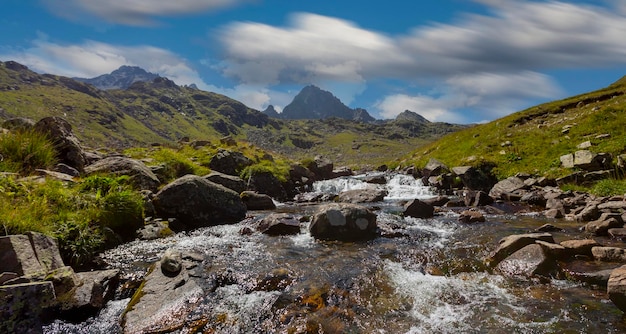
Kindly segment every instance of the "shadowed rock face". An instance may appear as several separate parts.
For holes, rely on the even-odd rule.
[[[86,159],[82,148],[77,137],[73,134],[71,125],[65,120],[59,117],[47,117],[42,119],[35,124],[34,129],[39,132],[47,135],[54,144],[59,154],[59,158],[60,162],[64,163],[76,169],[80,172],[83,172],[86,163]]]
[[[162,190],[157,193],[153,201],[155,209],[159,217],[166,218],[176,218],[181,226],[171,226],[173,230],[185,230],[227,223],[235,223],[245,218],[246,208],[239,195],[235,192],[225,187],[209,181],[201,177],[193,175],[186,175],[165,186]]]
[[[321,207],[317,213],[313,216],[310,228],[310,232],[313,237],[320,239],[329,240],[352,241],[373,239],[376,235],[377,224],[376,223],[376,215],[368,209],[359,205],[349,204],[330,204]]]

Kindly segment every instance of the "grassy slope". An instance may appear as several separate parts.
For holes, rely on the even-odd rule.
[[[533,107],[486,124],[478,125],[446,136],[428,145],[419,148],[403,160],[402,165],[414,164],[423,167],[430,158],[435,158],[451,166],[468,165],[475,165],[482,161],[494,162],[498,165],[495,171],[499,178],[507,177],[519,172],[533,173],[555,177],[562,176],[571,172],[560,167],[560,156],[577,151],[577,145],[589,140],[593,145],[590,150],[598,153],[603,152],[610,153],[615,156],[626,152],[626,88],[626,76],[619,81],[604,89]],[[611,136],[602,140],[595,137],[606,133]],[[508,141],[512,146],[501,146]],[[569,132],[563,130],[571,126]]]

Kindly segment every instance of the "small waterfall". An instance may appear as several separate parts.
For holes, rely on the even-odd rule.
[[[383,189],[387,190],[388,194],[384,199],[390,201],[399,201],[406,200],[427,198],[435,196],[431,189],[422,184],[422,180],[416,179],[410,175],[395,174],[391,176],[387,176],[387,184],[383,185],[368,183],[364,181],[364,175],[344,177],[328,180],[318,181],[313,184],[313,192],[325,194],[338,194],[344,191],[352,190],[375,189]]]
[[[416,179],[410,175],[397,174],[388,179],[386,187],[388,191],[388,195],[384,199],[391,201],[421,199],[432,197],[435,195],[430,187],[424,186],[420,179]]]

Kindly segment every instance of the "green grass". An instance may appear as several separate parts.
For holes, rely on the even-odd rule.
[[[586,141],[591,141],[593,145],[590,150],[597,153],[610,153],[615,157],[626,152],[626,105],[626,84],[617,83],[609,87],[598,91],[540,105],[485,124],[477,125],[445,136],[438,140],[417,149],[403,158],[399,165],[405,166],[412,165],[423,167],[430,158],[435,158],[450,166],[474,165],[486,161],[497,165],[493,172],[501,179],[523,172],[552,177],[560,177],[573,172],[561,167],[559,157],[577,151],[577,146]],[[608,138],[595,138],[603,134],[609,134]],[[502,146],[509,141],[510,145]],[[565,132],[566,127],[571,128]]]
[[[57,153],[53,145],[44,134],[31,130],[24,131],[14,131],[4,134],[0,134],[0,171],[7,172],[19,173],[23,175],[30,175],[37,169],[45,169],[54,166],[57,162]]]
[[[86,264],[107,245],[112,246],[118,244],[121,240],[129,240],[134,234],[135,230],[143,226],[143,199],[140,193],[129,186],[127,177],[116,178],[103,176],[92,176],[77,184],[67,184],[50,179],[42,183],[20,181],[10,176],[0,177],[0,235],[22,234],[29,231],[40,232],[57,238],[62,256],[67,264],[79,267]]]

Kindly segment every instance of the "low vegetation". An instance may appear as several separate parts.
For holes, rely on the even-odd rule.
[[[56,152],[52,144],[43,134],[30,130],[17,130],[0,136],[0,171],[16,173],[27,175],[32,173],[37,169],[44,169],[56,165]]]
[[[602,90],[536,106],[486,124],[482,124],[447,135],[438,140],[419,148],[396,164],[424,166],[430,158],[435,158],[450,166],[475,165],[485,162],[496,164],[494,171],[499,179],[508,177],[520,172],[557,177],[563,176],[573,171],[561,168],[560,156],[578,151],[578,146],[586,141],[591,143],[589,150],[598,153],[609,153],[614,157],[626,153],[626,80],[621,80]]]

